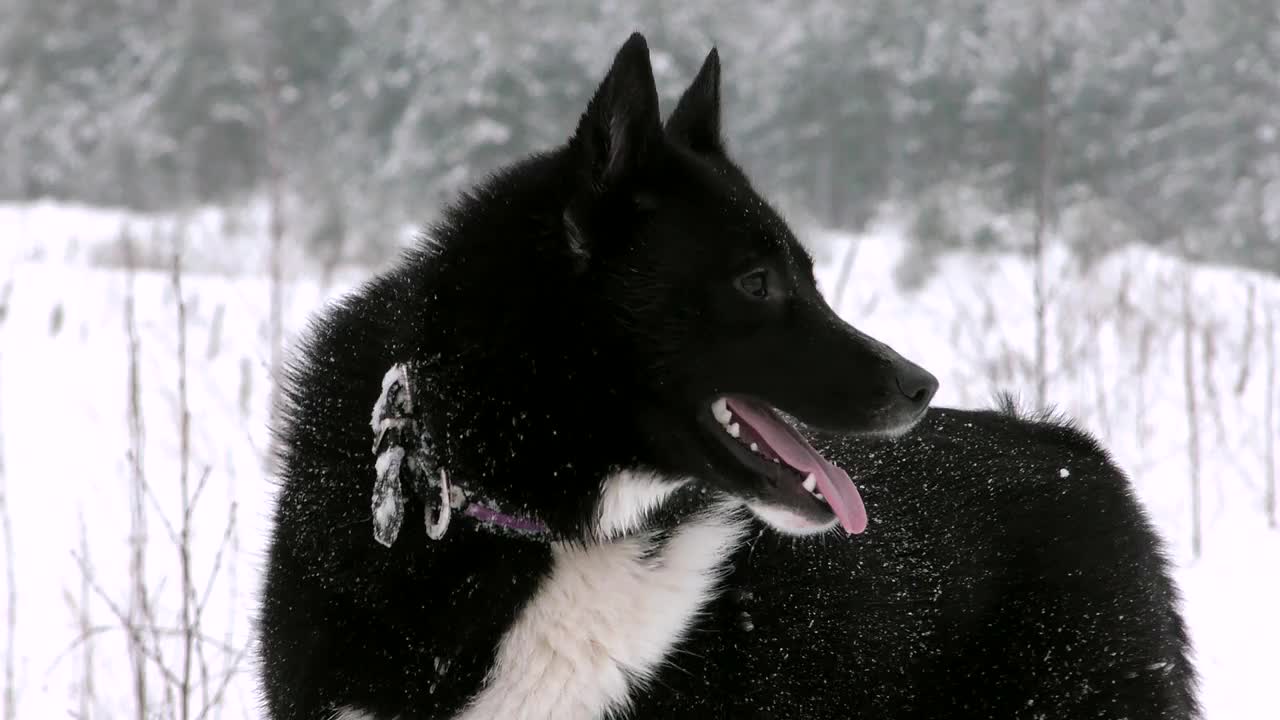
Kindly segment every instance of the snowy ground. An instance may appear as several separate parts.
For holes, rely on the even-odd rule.
[[[195,582],[204,609],[204,658],[194,666],[196,707],[216,694],[226,670],[235,668],[223,703],[207,717],[258,717],[247,644],[273,488],[263,477],[261,454],[266,442],[267,288],[263,278],[238,272],[254,261],[217,262],[232,247],[258,252],[263,245],[253,220],[231,223],[211,211],[163,224],[96,209],[46,206],[0,207],[0,299],[12,283],[0,336],[0,433],[16,555],[18,709],[20,718],[122,717],[131,703],[123,635],[106,599],[123,606],[127,597],[129,521],[125,275],[110,266],[110,246],[126,225],[141,236],[162,238],[176,227],[189,227],[194,268],[184,277],[188,329],[193,485],[208,474],[193,517]],[[1085,272],[1057,258],[1050,265],[1050,397],[1112,446],[1171,545],[1193,630],[1209,720],[1261,720],[1275,717],[1272,684],[1280,674],[1280,533],[1268,529],[1261,511],[1264,438],[1265,373],[1264,307],[1280,331],[1280,283],[1239,271],[1193,267],[1143,250],[1122,251]],[[939,274],[916,293],[899,293],[891,280],[902,245],[890,228],[855,238],[817,235],[823,287],[833,294],[847,253],[857,249],[851,278],[839,303],[841,314],[940,375],[940,404],[985,405],[999,388],[1031,394],[1032,309],[1029,266],[1023,258],[956,255],[943,259]],[[155,497],[148,500],[148,574],[160,629],[177,626],[177,554],[165,526],[180,519],[175,298],[168,273],[155,268],[139,274],[136,284],[145,442],[142,464]],[[1182,287],[1190,276],[1195,327],[1192,351],[1203,453],[1203,554],[1193,560],[1181,325]],[[300,278],[289,285],[287,317],[293,329],[337,289]],[[87,554],[94,585],[86,586],[72,551]],[[163,703],[163,678],[155,673],[149,693]],[[177,657],[176,639],[165,637],[166,663]]]

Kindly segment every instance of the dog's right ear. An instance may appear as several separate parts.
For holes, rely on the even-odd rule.
[[[664,141],[659,111],[658,96],[646,41],[640,33],[633,33],[619,50],[608,73],[589,102],[570,143],[579,171],[578,195],[564,215],[573,252],[580,262],[585,262],[590,250],[583,234],[588,208],[606,195],[631,192],[636,182]]]

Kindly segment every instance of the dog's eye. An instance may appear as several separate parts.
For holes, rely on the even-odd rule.
[[[769,293],[768,282],[768,271],[764,269],[758,269],[747,273],[738,279],[739,288],[745,293],[753,298],[762,299],[766,298]]]

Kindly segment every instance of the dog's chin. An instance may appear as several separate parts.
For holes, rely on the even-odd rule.
[[[928,415],[929,406],[917,409],[907,410],[891,408],[875,412],[863,421],[840,429],[829,429],[806,422],[801,418],[781,410],[777,411],[779,415],[795,426],[804,427],[819,440],[829,440],[844,437],[853,437],[873,440],[877,439],[894,440],[909,434]]]
[[[827,532],[837,527],[840,521],[832,512],[826,520],[817,519],[780,504],[748,500],[745,505],[754,515],[767,525],[780,533],[796,536],[808,536]]]
[[[918,425],[927,416],[929,407],[925,406],[917,410],[905,413],[901,413],[887,419],[876,429],[867,434],[872,437],[887,439],[891,440],[900,438],[906,435]]]

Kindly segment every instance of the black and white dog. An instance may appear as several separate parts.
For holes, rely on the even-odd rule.
[[[283,470],[261,604],[261,669],[267,714],[276,720],[696,718],[1191,718],[1197,714],[1187,640],[1160,545],[1122,475],[1089,437],[1060,424],[998,412],[928,411],[937,383],[930,374],[841,321],[818,295],[808,254],[725,152],[720,130],[719,65],[714,50],[664,125],[644,38],[627,40],[566,145],[515,164],[460,200],[415,251],[321,316],[292,367],[281,437]]]

